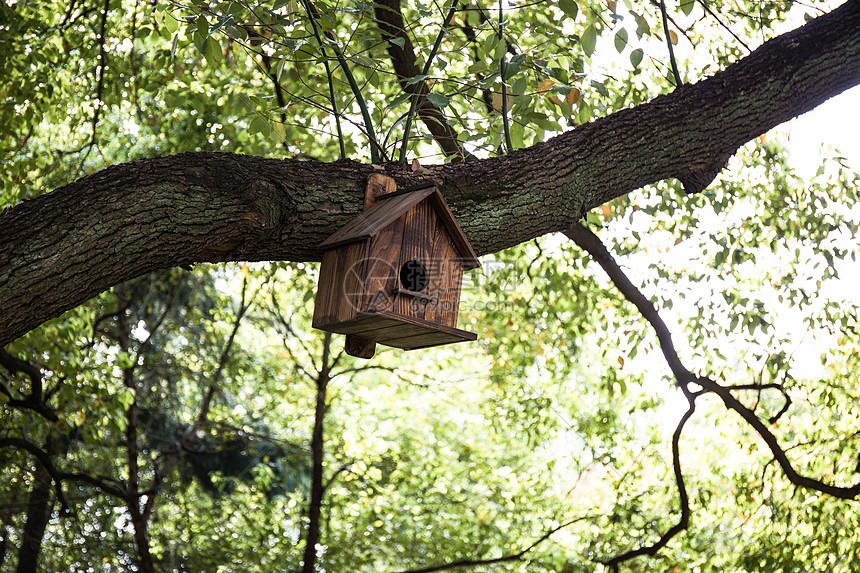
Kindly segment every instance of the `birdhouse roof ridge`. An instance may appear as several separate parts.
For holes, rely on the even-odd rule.
[[[397,191],[377,197],[377,201],[320,244],[324,248],[330,248],[369,238],[376,234],[426,198],[430,198],[431,203],[464,260],[464,266],[467,270],[479,267],[480,263],[467,238],[458,224],[443,197],[434,184],[419,189]]]

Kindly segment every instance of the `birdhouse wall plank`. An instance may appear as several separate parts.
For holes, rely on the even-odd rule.
[[[368,267],[366,272],[367,282],[366,294],[361,306],[362,310],[381,309],[393,310],[394,301],[392,292],[398,287],[400,257],[402,249],[402,238],[405,222],[405,214],[382,229],[370,242]]]
[[[314,327],[319,328],[334,321],[333,318],[336,313],[332,310],[334,305],[333,297],[335,289],[336,273],[337,250],[335,249],[324,252],[320,268],[320,273],[312,323]]]
[[[360,305],[363,301],[368,241],[359,241],[324,252],[313,321],[314,327],[321,328],[329,324],[350,320],[361,310]]]
[[[437,192],[428,197],[435,207],[435,211],[447,229],[456,246],[459,255],[463,262],[463,269],[468,270],[480,267],[480,263],[472,247],[453,215],[450,209],[441,194]]]
[[[409,261],[417,261],[424,265],[429,266],[432,249],[432,238],[435,231],[436,215],[429,201],[424,200],[408,211],[405,216],[402,247],[400,262],[401,267]],[[401,314],[420,318],[424,318],[424,305],[417,298],[405,296],[397,296],[394,305],[394,311]],[[400,274],[400,268],[398,268],[398,277]],[[428,268],[428,280],[430,269]],[[406,284],[401,286],[408,288]]]
[[[343,273],[342,295],[338,306],[336,318],[338,322],[352,318],[361,310],[365,289],[368,246],[369,241],[359,241],[338,250],[341,254],[337,262]]]
[[[440,219],[436,218],[435,231],[433,235],[431,255],[433,270],[428,294],[435,296],[438,302],[426,306],[423,318],[429,321],[456,327],[457,321],[460,292],[460,283],[462,276],[462,263],[456,247],[444,224]]]

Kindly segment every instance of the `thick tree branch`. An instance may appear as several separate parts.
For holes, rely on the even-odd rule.
[[[0,347],[34,327],[118,283],[156,269],[193,263],[244,260],[320,260],[318,244],[362,209],[365,180],[374,167],[347,161],[331,163],[272,160],[228,154],[197,153],[143,160],[109,168],[54,191],[22,203],[0,214]],[[589,209],[648,184],[672,177],[680,179],[689,193],[704,190],[740,145],[860,82],[860,1],[852,0],[841,7],[767,43],[715,76],[579,127],[541,144],[498,158],[428,167],[422,178],[435,180],[479,254],[494,252],[544,234],[568,228]],[[384,170],[404,185],[416,182],[416,173],[391,164]]]

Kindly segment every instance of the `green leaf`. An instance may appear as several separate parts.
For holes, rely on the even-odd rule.
[[[220,44],[214,37],[211,36],[206,39],[205,57],[209,65],[213,66],[220,62],[222,56],[222,52]]]
[[[503,79],[506,80],[511,78],[517,74],[521,68],[521,66],[525,60],[525,54],[517,54],[508,62],[503,61],[501,65],[503,73]]]
[[[628,41],[628,34],[625,28],[621,28],[615,35],[614,42],[616,50],[620,53],[623,52],[627,45]]]
[[[646,35],[650,34],[650,26],[645,18],[637,13],[633,12],[633,15],[637,25],[636,31],[637,37],[641,38]]]
[[[393,38],[389,39],[389,42],[394,45],[398,46],[401,50],[405,49],[405,38],[399,37],[395,37],[397,38]]]
[[[412,77],[408,80],[406,85],[413,85],[420,82],[425,81],[428,76],[424,74],[419,74],[417,75]]]
[[[578,12],[578,7],[577,3],[573,0],[559,0],[558,6],[571,20],[576,19]]]
[[[682,12],[686,15],[689,16],[693,9],[695,4],[695,0],[681,0],[679,7]]]
[[[590,57],[594,52],[596,44],[597,32],[594,26],[589,26],[583,33],[581,39],[581,44],[585,54]]]
[[[511,91],[513,95],[518,96],[524,94],[527,87],[527,82],[525,77],[520,77],[515,81]]]
[[[209,26],[208,22],[206,18],[203,14],[200,14],[196,20],[196,31],[202,34],[208,36],[209,32]]]
[[[265,117],[261,115],[257,115],[251,122],[248,129],[249,133],[253,134],[263,132],[269,128],[269,122]]]
[[[135,397],[134,395],[134,391],[128,388],[124,388],[116,394],[117,399],[124,409],[128,409],[134,402]]]
[[[511,122],[510,129],[511,140],[513,148],[516,149],[522,148],[524,143],[524,127],[522,123],[515,121],[516,122]]]
[[[447,106],[450,102],[449,98],[443,95],[431,92],[427,94],[427,100],[434,105],[439,108],[443,108]]]
[[[402,94],[390,102],[386,105],[385,109],[389,110],[397,107],[403,103],[409,100],[412,94]]]
[[[644,51],[639,47],[631,52],[630,57],[631,62],[634,67],[638,67],[641,63],[644,55]]]
[[[175,55],[178,44],[178,35],[174,35],[171,46],[170,53],[170,61],[173,62],[175,58]]]
[[[214,32],[219,30],[226,25],[231,25],[234,21],[233,15],[228,13],[219,18],[215,25],[210,29],[210,33]]]
[[[169,12],[164,19],[164,25],[171,34],[174,34],[178,30],[179,24],[178,20]]]

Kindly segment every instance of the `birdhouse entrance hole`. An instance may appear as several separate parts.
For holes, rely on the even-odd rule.
[[[419,260],[410,260],[402,265],[399,275],[401,283],[406,290],[417,292],[421,292],[427,287],[428,281],[427,269]]]

